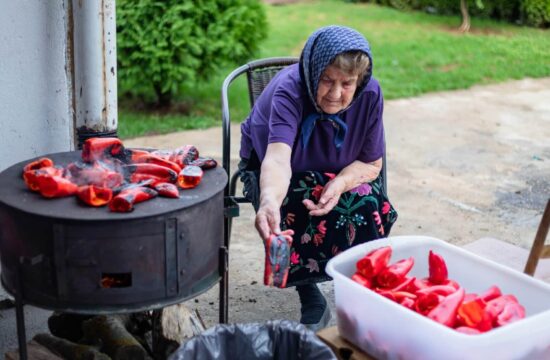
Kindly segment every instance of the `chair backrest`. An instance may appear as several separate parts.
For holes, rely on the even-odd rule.
[[[222,86],[221,96],[222,104],[223,151],[223,165],[228,175],[231,175],[229,166],[230,160],[230,126],[231,122],[228,98],[228,91],[231,83],[240,76],[246,73],[247,77],[250,105],[252,109],[254,104],[271,79],[282,69],[299,61],[298,57],[275,57],[256,60],[250,62],[232,71],[225,79]]]

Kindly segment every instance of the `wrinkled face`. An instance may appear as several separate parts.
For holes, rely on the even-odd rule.
[[[319,83],[316,98],[317,105],[321,108],[322,111],[328,114],[334,114],[346,108],[352,101],[357,85],[358,76],[345,73],[338,68],[330,64],[322,73]]]

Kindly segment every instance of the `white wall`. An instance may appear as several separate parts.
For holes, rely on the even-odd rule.
[[[0,0],[0,171],[17,162],[48,153],[73,150],[74,146],[73,136],[72,93],[70,79],[67,73],[66,61],[67,25],[66,7],[69,0]]]

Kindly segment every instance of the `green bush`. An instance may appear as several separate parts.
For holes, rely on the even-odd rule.
[[[550,0],[522,0],[522,11],[525,22],[530,25],[538,27],[546,27],[550,26]]]
[[[265,10],[258,0],[120,0],[117,3],[117,21],[118,83],[120,96],[137,98],[163,106],[167,105],[180,94],[182,87],[191,87],[199,81],[205,81],[221,67],[228,64],[241,63],[253,56],[260,43],[267,35],[267,24]]]

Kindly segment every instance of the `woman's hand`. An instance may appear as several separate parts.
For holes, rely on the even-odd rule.
[[[270,143],[267,148],[266,153],[261,165],[260,186],[260,202],[256,217],[255,224],[257,230],[264,242],[268,240],[269,236],[273,234],[279,235],[281,233],[280,228],[280,207],[287,192],[291,176],[291,168],[290,164],[291,152],[291,147],[285,143]]]
[[[302,202],[309,211],[310,216],[320,216],[325,215],[333,209],[337,204],[341,195],[346,192],[364,183],[370,182],[377,178],[382,166],[382,158],[369,163],[365,163],[357,160],[346,167],[333,179],[326,184],[317,204],[307,198]]]
[[[303,200],[303,203],[308,210],[310,210],[309,214],[312,216],[320,216],[325,215],[333,209],[337,204],[342,193],[346,192],[346,183],[342,177],[336,177],[327,183],[324,188],[317,204],[312,201],[308,199]]]
[[[256,215],[255,226],[260,236],[264,240],[262,241],[266,242],[272,233],[278,235],[281,233],[280,226],[280,208],[275,204],[265,203],[267,204],[261,204]]]

